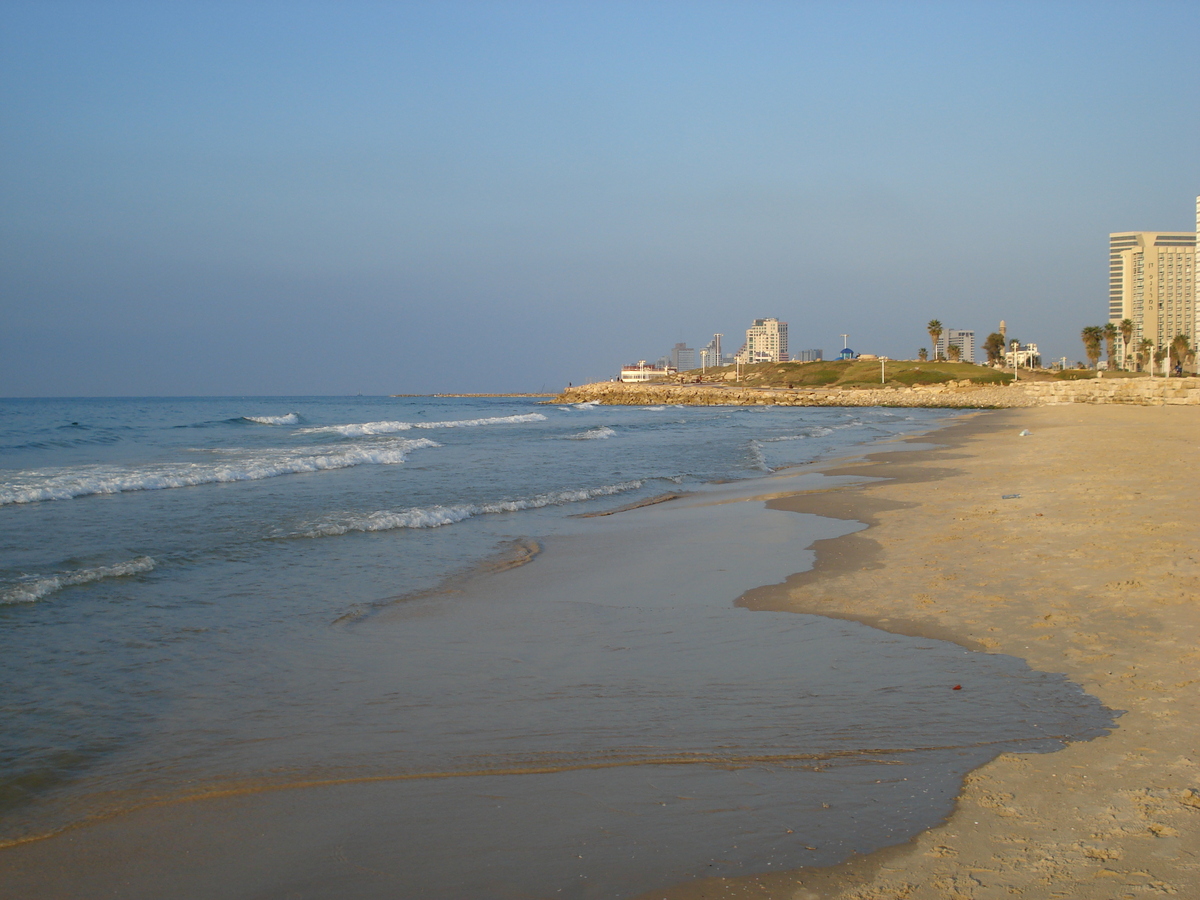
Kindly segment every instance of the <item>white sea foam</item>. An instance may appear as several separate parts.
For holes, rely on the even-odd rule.
[[[523,499],[498,501],[480,504],[441,505],[397,511],[379,511],[364,515],[348,515],[335,520],[317,523],[300,532],[298,536],[311,537],[341,535],[353,532],[375,532],[409,528],[433,528],[456,523],[478,515],[513,512],[585,501],[637,489],[642,486],[643,481],[632,481],[592,489],[566,490],[546,493]]]
[[[567,436],[570,440],[594,440],[607,439],[613,437],[617,432],[613,429],[607,426],[601,426],[583,432]]]
[[[751,467],[769,473],[774,471],[767,463],[762,448],[762,443],[758,440],[751,440],[749,443],[749,453],[751,460]]]
[[[34,602],[62,589],[69,586],[84,584],[109,578],[126,576],[148,572],[154,569],[156,564],[152,558],[143,556],[118,564],[78,570],[49,576],[36,577],[32,576],[0,592],[0,604]]]
[[[77,468],[27,471],[0,487],[0,505],[71,499],[83,496],[185,487],[214,483],[227,483],[346,468],[361,465],[393,465],[403,463],[411,450],[441,446],[434,441],[422,438],[414,440],[394,440],[383,445],[317,448],[304,452],[276,450],[247,453],[244,457],[227,461],[184,464],[180,463],[134,467],[85,466]]]
[[[599,405],[600,401],[598,400],[593,400],[574,404],[574,408],[578,410],[587,410],[592,409]]]
[[[295,412],[280,416],[243,416],[245,420],[259,424],[270,425],[293,425],[299,423],[299,416]]]
[[[661,406],[653,406],[641,407],[640,409],[647,411],[664,411],[667,407],[659,405]]]
[[[353,424],[321,426],[300,429],[299,433],[336,433],[350,437],[368,436],[395,433],[415,429],[435,429],[457,427],[471,427],[501,424],[514,424],[541,421],[546,419],[545,415],[538,413],[532,413],[508,416],[473,419],[426,422],[386,421]]]
[[[834,432],[834,428],[822,426],[813,426],[795,435],[780,436],[762,439],[762,443],[775,442],[780,442],[809,439],[809,438],[826,436]],[[834,426],[837,428],[846,426]]]

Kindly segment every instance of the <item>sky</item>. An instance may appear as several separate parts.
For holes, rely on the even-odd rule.
[[[986,335],[1005,319],[1010,337],[1039,343],[1045,359],[1084,359],[1080,328],[1107,320],[1107,234],[1123,230],[1193,230],[1200,183],[1200,4],[827,2],[254,2],[0,2],[0,396],[325,395],[546,390],[614,376],[622,364],[663,356],[677,340],[701,348],[716,331],[734,351],[755,317],[787,320],[792,351],[842,348],[909,359],[928,344],[928,320]]]

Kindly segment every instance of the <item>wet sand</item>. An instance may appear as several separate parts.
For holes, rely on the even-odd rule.
[[[1023,657],[1036,669],[1064,673],[1111,708],[1126,710],[1113,734],[1046,755],[1006,754],[970,774],[951,818],[907,843],[829,867],[738,879],[711,879],[644,895],[673,900],[738,897],[847,900],[1054,898],[1101,900],[1160,895],[1200,897],[1200,523],[1200,483],[1193,464],[1200,452],[1200,409],[1069,405],[984,413],[936,433],[939,450],[876,455],[834,471],[891,480],[772,501],[778,507],[867,522],[871,529],[817,544],[816,568],[777,586],[750,591],[740,602],[750,608],[807,612],[864,622],[891,631],[953,640],[966,647]]]

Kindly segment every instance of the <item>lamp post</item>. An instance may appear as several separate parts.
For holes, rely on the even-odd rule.
[[[885,356],[880,357],[881,369],[881,384],[885,384],[886,379],[885,376],[885,365],[888,358]]]
[[[1019,365],[1018,354],[1019,342],[1015,340],[1011,343],[1011,347],[1013,358],[1014,381],[1019,379]]]

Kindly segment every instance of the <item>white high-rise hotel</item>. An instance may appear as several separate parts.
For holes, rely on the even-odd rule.
[[[1123,232],[1110,234],[1110,280],[1109,321],[1118,326],[1126,317],[1133,322],[1134,331],[1129,350],[1131,357],[1143,339],[1149,340],[1154,351],[1170,345],[1174,338],[1181,334],[1187,337],[1191,347],[1195,348],[1200,330],[1200,283],[1197,279],[1197,234],[1200,230],[1200,197],[1197,197],[1196,216],[1197,232]],[[1118,338],[1119,362],[1125,368],[1125,346]]]
[[[746,331],[746,342],[738,354],[739,361],[743,363],[780,362],[788,361],[788,328],[787,323],[774,318],[755,319],[753,325]]]

